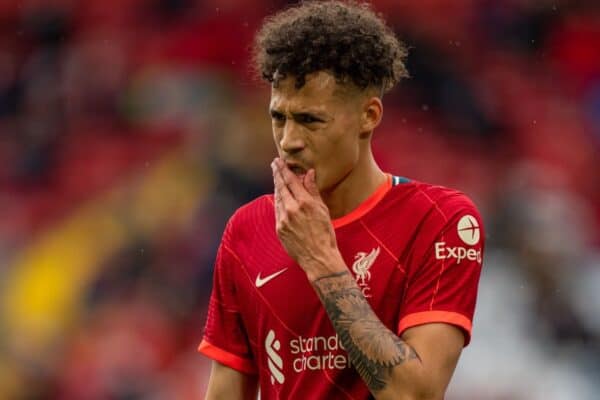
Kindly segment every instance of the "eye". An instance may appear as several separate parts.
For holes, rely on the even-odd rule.
[[[322,121],[318,119],[309,114],[298,114],[296,120],[300,123],[305,124],[309,124],[317,122],[321,122]]]
[[[274,111],[271,113],[272,120],[279,123],[284,122],[286,118],[284,114]]]

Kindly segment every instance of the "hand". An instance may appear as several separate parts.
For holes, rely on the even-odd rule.
[[[275,191],[275,206],[276,228],[278,238],[289,255],[303,268],[311,282],[322,276],[346,270],[343,260],[337,246],[334,230],[331,223],[329,211],[320,196],[315,180],[315,169],[310,169],[306,174],[303,180],[294,174],[283,161],[277,158],[271,164],[273,172]]]

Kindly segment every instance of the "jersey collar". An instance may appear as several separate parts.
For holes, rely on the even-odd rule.
[[[351,212],[341,217],[332,220],[332,224],[335,230],[336,229],[349,224],[361,218],[376,206],[392,187],[392,177],[390,174],[386,174],[387,178],[385,182],[378,187],[370,196]]]

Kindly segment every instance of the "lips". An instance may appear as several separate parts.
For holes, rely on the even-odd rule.
[[[290,170],[295,174],[299,176],[302,175],[306,174],[306,172],[304,168],[297,166],[293,166],[295,167],[290,167]]]
[[[286,161],[286,164],[289,169],[295,174],[299,176],[304,175],[306,174],[307,170],[308,169],[304,167],[300,164]]]

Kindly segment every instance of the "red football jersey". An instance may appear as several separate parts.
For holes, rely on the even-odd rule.
[[[276,236],[273,195],[265,195],[240,208],[230,220],[225,230],[217,256],[213,286],[204,336],[198,350],[209,357],[241,372],[259,375],[261,399],[369,399],[370,392],[352,366],[318,296],[303,271],[287,254]],[[481,218],[473,203],[461,192],[389,175],[388,181],[350,214],[333,221],[339,249],[346,263],[376,314],[387,327],[401,336],[406,329],[421,324],[440,322],[454,325],[465,331],[465,345],[469,343],[482,260],[484,236]]]

